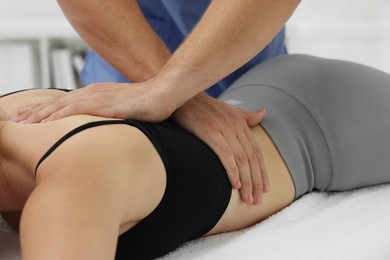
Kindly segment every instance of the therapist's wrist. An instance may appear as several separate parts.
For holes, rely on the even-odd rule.
[[[186,85],[184,80],[182,80],[177,77],[169,77],[166,74],[162,75],[157,74],[157,75],[148,81],[153,90],[155,100],[162,103],[166,104],[174,111],[183,104],[189,99],[191,98],[190,94],[186,90],[187,85]]]
[[[193,68],[186,66],[171,66],[170,67],[168,63],[163,69],[150,80],[154,88],[158,89],[159,94],[165,102],[169,103],[175,110],[180,107],[189,100],[196,96],[209,86],[213,85],[213,82],[209,82]]]
[[[143,87],[147,89],[147,98],[151,104],[153,104],[154,109],[159,109],[158,113],[162,114],[164,118],[167,118],[173,114],[176,109],[180,106],[176,96],[172,91],[173,87],[166,82],[158,80],[154,77],[142,83]]]

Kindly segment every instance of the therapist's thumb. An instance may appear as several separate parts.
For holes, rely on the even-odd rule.
[[[262,108],[255,112],[249,112],[245,111],[244,113],[244,117],[246,121],[248,126],[251,127],[255,126],[255,125],[259,124],[260,121],[264,118],[266,114],[266,110],[263,108]]]

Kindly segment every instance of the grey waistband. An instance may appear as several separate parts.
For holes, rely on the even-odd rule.
[[[315,187],[324,189],[330,184],[332,175],[330,157],[328,148],[322,132],[314,118],[306,108],[295,98],[289,94],[275,87],[263,85],[241,85],[225,92],[220,99],[237,107],[250,111],[255,111],[262,107],[266,108],[267,114],[261,123],[279,151],[290,172],[295,188],[295,198],[298,198]]]

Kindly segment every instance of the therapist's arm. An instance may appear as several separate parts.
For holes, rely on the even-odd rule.
[[[82,37],[98,54],[130,80],[134,82],[141,82],[149,79],[155,75],[172,55],[163,42],[153,30],[145,18],[136,0],[57,0],[67,18],[75,29]]]
[[[98,53],[127,77],[135,82],[150,80],[139,86],[143,91],[133,91],[138,96],[143,94],[148,96],[146,104],[139,104],[135,107],[128,103],[129,109],[123,108],[123,113],[133,118],[137,117],[137,113],[141,113],[146,120],[161,120],[167,117],[187,101],[223,78],[247,62],[263,49],[276,35],[280,30],[299,4],[301,0],[213,0],[195,29],[171,57],[169,51],[148,24],[135,0],[58,0],[68,18],[79,33],[91,46]]]
[[[263,49],[276,35],[280,30],[299,4],[301,0],[213,0],[205,14],[193,31],[154,79],[154,84],[163,91],[171,95],[164,95],[169,101],[164,102],[175,108],[179,107],[188,100],[226,76],[247,62]]]
[[[116,91],[127,98],[123,100],[115,98],[117,109],[108,111],[104,116],[125,117],[150,121],[160,121],[169,117],[172,113],[186,102],[242,66],[267,46],[280,30],[299,4],[301,0],[213,0],[203,16],[195,28],[168,60],[159,72],[150,79],[139,84],[132,84],[132,88],[122,88],[125,84],[118,84]],[[69,98],[70,94],[68,98],[56,103],[39,116],[33,113],[39,119],[47,117],[51,120],[66,116],[71,114],[89,112],[98,104],[89,104],[90,100],[85,99]],[[85,91],[102,95],[107,93],[108,99],[115,84],[110,84],[111,88],[105,84],[97,85]],[[114,67],[120,67],[120,71],[133,69],[132,63],[125,65],[113,60]],[[145,47],[140,45],[143,51],[134,50],[135,53],[144,53]],[[126,34],[132,30],[128,31],[118,31],[118,34]],[[104,58],[106,53],[103,49],[101,54]],[[142,33],[136,37],[143,39]],[[130,72],[124,74],[130,76]],[[72,105],[76,102],[80,105]],[[53,115],[53,111],[59,112]],[[126,52],[121,54],[127,56]],[[92,23],[91,28],[95,28]],[[135,35],[141,31],[136,31]]]

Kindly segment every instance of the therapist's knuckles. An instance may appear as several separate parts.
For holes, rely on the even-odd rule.
[[[41,111],[35,112],[32,108],[32,110],[27,111],[19,118],[18,122],[27,124],[28,123],[37,123],[44,119],[44,116],[43,116]]]
[[[244,112],[244,117],[246,120],[246,124],[247,122],[248,126],[252,126],[251,127],[256,125],[264,118],[266,114],[266,110],[263,108],[255,112],[242,111]]]
[[[262,203],[263,197],[264,187],[264,183],[262,179],[256,179],[258,180],[253,180],[253,190],[254,204],[258,205]]]
[[[32,115],[32,111],[30,110],[26,110],[21,113],[11,118],[11,121],[17,122],[21,122],[25,120]]]
[[[259,164],[258,157],[258,152],[256,152],[257,148],[255,147],[250,147],[252,148],[250,152],[247,154],[247,158],[250,164]],[[260,150],[260,148],[257,149]]]
[[[236,153],[238,154],[235,155],[237,159],[238,164],[242,166],[244,165],[248,165],[249,161],[248,156],[243,150],[240,151]]]

